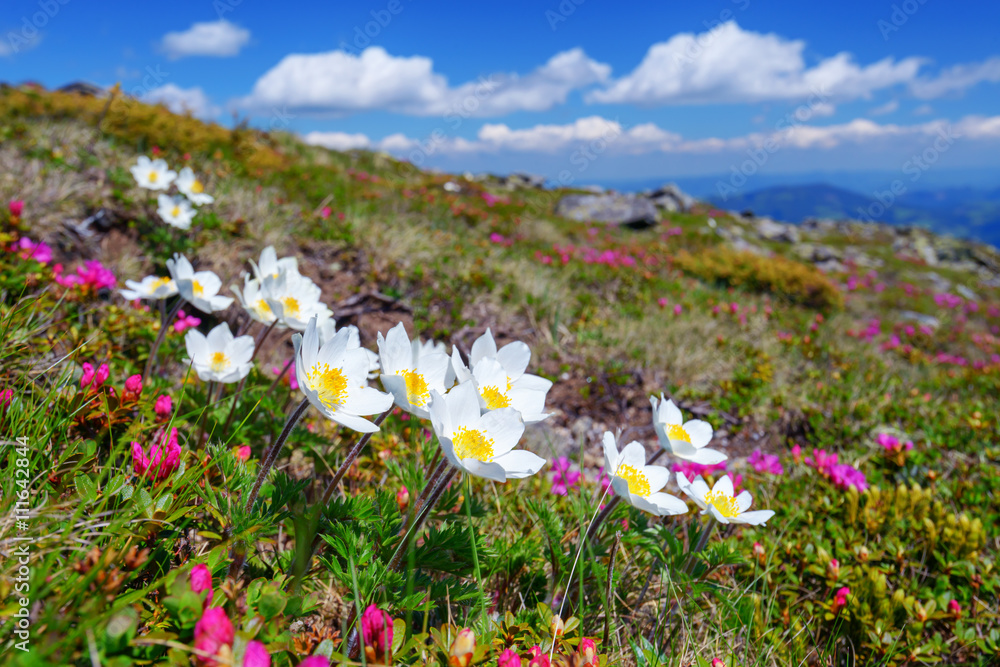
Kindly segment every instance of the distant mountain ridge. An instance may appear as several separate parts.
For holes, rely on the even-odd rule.
[[[879,198],[823,183],[772,186],[722,199],[717,196],[708,196],[707,201],[727,210],[749,210],[759,216],[767,216],[783,221],[799,223],[811,218],[854,219],[924,227],[937,233],[978,240],[1000,247],[1000,188],[950,187],[915,191],[892,195],[888,190]]]

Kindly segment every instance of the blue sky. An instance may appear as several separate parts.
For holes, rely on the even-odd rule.
[[[267,3],[251,0],[207,0],[160,3],[7,0],[0,18],[0,81],[36,80],[51,88],[78,79],[109,85],[120,80],[125,90],[228,125],[236,112],[258,126],[288,129],[324,146],[380,148],[426,166],[477,171],[527,170],[574,183],[613,179],[729,173],[735,182],[763,173],[868,169],[901,170],[915,156],[934,157],[925,171],[1000,165],[1000,47],[994,35],[1000,20],[1000,4],[926,1],[807,3],[720,0],[716,2],[611,3],[604,0],[473,2],[390,0],[349,3]]]

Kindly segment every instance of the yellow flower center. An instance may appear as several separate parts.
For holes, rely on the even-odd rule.
[[[411,405],[418,407],[424,407],[427,403],[429,399],[429,391],[427,383],[423,375],[413,370],[408,370],[404,371],[397,371],[397,375],[403,376],[405,383],[407,395],[407,399]]]
[[[510,398],[496,386],[487,386],[482,388],[481,393],[482,397],[486,404],[488,409],[492,410],[511,406]]]
[[[271,309],[267,302],[263,299],[259,299],[255,305],[255,307],[258,313],[263,316],[267,316],[272,314]]]
[[[343,403],[347,396],[347,379],[339,368],[330,368],[328,364],[321,364],[317,363],[311,368],[306,377],[309,388],[318,393],[320,402],[329,409],[335,410]]]
[[[196,194],[201,194],[204,190],[203,185],[196,179],[191,186],[191,191]]]
[[[196,280],[192,282],[193,294],[198,297],[202,297],[204,294],[204,289],[202,285]]]
[[[643,473],[631,466],[626,464],[618,465],[616,476],[626,480],[630,493],[643,497],[647,497],[651,491],[648,479]]]
[[[492,458],[495,444],[493,439],[487,437],[483,431],[461,427],[453,434],[452,441],[455,454],[460,460],[470,458],[485,462],[489,462]]]
[[[298,318],[300,314],[300,306],[298,300],[293,297],[286,296],[281,298],[286,317],[287,316]]]
[[[690,444],[690,437],[684,428],[678,424],[669,424],[664,428],[669,439],[682,441]]]
[[[229,359],[224,352],[218,352],[218,351],[211,354],[210,367],[213,372],[220,372],[225,370],[229,367],[230,363]]]
[[[167,287],[171,284],[172,280],[170,277],[160,277],[153,281],[151,285],[151,290],[155,292],[157,290],[163,287]]]
[[[175,205],[175,206],[171,211],[171,215],[172,217],[176,217],[180,215],[180,207]]]
[[[709,492],[705,497],[705,502],[715,507],[721,515],[727,518],[736,517],[739,513],[739,509],[735,497],[726,495],[721,492]]]
[[[148,179],[150,183],[156,183],[158,179],[158,175],[156,171],[150,171],[148,175]]]

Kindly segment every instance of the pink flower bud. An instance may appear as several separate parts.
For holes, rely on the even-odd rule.
[[[243,667],[270,667],[271,663],[271,658],[264,644],[258,641],[251,641],[247,643],[244,654]]]
[[[7,388],[0,392],[0,409],[5,410],[11,405],[13,396],[13,392],[11,388]]]
[[[410,498],[408,490],[406,486],[402,486],[398,491],[396,495],[397,504],[400,512],[404,512],[407,508],[409,504]]]
[[[828,564],[827,568],[828,574],[831,578],[836,579],[839,577],[840,571],[840,563],[836,558],[832,558]]]
[[[541,650],[540,646],[536,645],[530,649],[531,660],[529,660],[528,667],[550,667],[550,662],[547,654]]]
[[[162,430],[157,432],[148,454],[138,442],[132,442],[133,464],[133,471],[141,477],[146,477],[159,481],[165,479],[179,468],[181,449],[177,440],[177,429],[172,427],[169,439]]]
[[[12,217],[17,218],[21,216],[23,212],[24,204],[23,200],[13,200],[9,202],[9,211]]]
[[[161,394],[155,401],[154,411],[158,418],[162,420],[165,420],[169,418],[172,412],[172,400],[170,396],[166,394]]]
[[[583,666],[589,665],[593,666],[596,665],[596,660],[597,652],[596,645],[593,639],[589,638],[585,638],[581,640],[578,648],[578,652],[583,659]]]
[[[195,626],[195,635],[194,648],[210,656],[215,656],[223,646],[230,646],[234,639],[234,627],[222,608],[216,607],[205,610],[202,617]],[[200,656],[195,659],[200,664],[212,667],[219,665],[217,661],[207,657]]]
[[[207,594],[204,604],[206,608],[213,599],[214,593],[212,583],[212,575],[206,564],[197,564],[192,570],[190,576],[190,582],[192,591],[196,593],[200,593],[207,590]]]
[[[469,628],[465,628],[459,632],[457,637],[450,647],[449,656],[449,663],[450,667],[468,667],[472,661],[476,646],[476,640],[474,632]]]
[[[711,667],[725,667],[725,665],[724,661],[719,658],[713,658],[712,662],[711,663]]]
[[[361,619],[362,633],[366,655],[369,661],[387,664],[391,662],[390,655],[393,638],[393,622],[388,613],[373,604],[366,609]]]
[[[506,649],[499,657],[498,660],[497,667],[521,667],[522,662],[519,654],[510,649]]]
[[[94,375],[94,387],[96,388],[101,386],[108,379],[110,372],[109,368],[107,364],[102,364],[96,371]]]
[[[125,383],[125,389],[123,393],[123,400],[138,400],[141,394],[143,384],[141,375],[136,374],[129,377]]]
[[[90,386],[94,379],[95,373],[93,366],[88,362],[82,363],[82,375],[80,381],[80,387],[83,388]]]
[[[957,600],[953,599],[947,604],[948,609],[956,619],[961,618],[962,613],[962,609],[960,604]]]
[[[236,458],[242,461],[246,461],[250,459],[251,453],[251,449],[249,445],[243,445],[236,448],[235,454]]]
[[[299,663],[299,667],[330,667],[330,662],[326,657],[317,655],[318,656],[311,656]]]

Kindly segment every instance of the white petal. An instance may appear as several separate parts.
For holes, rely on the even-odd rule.
[[[603,446],[605,462],[605,474],[612,475],[617,467],[617,463],[619,455],[614,436],[610,431],[605,431],[602,442]]]
[[[486,332],[474,342],[471,351],[469,363],[474,368],[483,358],[495,358],[497,354],[497,348],[490,329],[487,328]]]
[[[519,412],[512,408],[504,408],[488,412],[481,417],[479,423],[480,428],[485,431],[487,436],[494,440],[494,459],[498,456],[505,454],[516,446],[524,431],[524,425],[521,420]]]
[[[673,424],[680,425],[683,421],[682,413],[672,400],[663,401],[663,396],[661,393],[661,402],[659,412],[659,417],[662,422],[666,424]]]
[[[733,522],[743,523],[753,525],[759,525],[763,524],[774,516],[775,512],[771,510],[757,510],[753,511],[745,512],[732,519]]]
[[[752,503],[752,495],[747,491],[745,490],[736,496],[735,500],[738,510],[742,513],[749,509]]]
[[[332,420],[348,428],[361,433],[378,432],[380,428],[372,422],[359,416],[350,414],[340,411],[336,411],[331,414],[327,409],[327,416]]]
[[[471,474],[498,482],[505,482],[507,477],[505,469],[499,464],[495,462],[484,462],[474,459],[464,459],[462,462],[463,467]]]
[[[713,430],[710,424],[702,420],[690,420],[683,425],[684,430],[688,433],[692,445],[697,448],[701,448],[707,445],[712,438]]]
[[[379,414],[386,411],[393,403],[393,395],[381,392],[372,387],[362,387],[350,390],[343,406],[344,411],[359,415],[366,415]]]
[[[617,465],[628,465],[640,472],[645,467],[646,459],[646,454],[644,446],[640,443],[636,441],[632,441],[623,448]]]
[[[507,479],[521,479],[532,475],[538,472],[545,465],[546,460],[526,450],[514,450],[495,458],[493,462],[503,467]]]
[[[669,481],[670,473],[667,468],[659,466],[645,466],[640,470],[647,478],[651,492],[655,493],[661,490]]]
[[[662,492],[651,493],[646,499],[657,509],[653,513],[659,516],[676,515],[686,514],[689,510],[687,504],[682,500],[670,494]]]
[[[459,385],[448,392],[448,403],[452,421],[452,427],[469,426],[478,422],[480,416],[479,397],[474,384],[470,381]]]
[[[727,455],[712,449],[704,448],[695,450],[695,452],[689,455],[682,455],[675,452],[678,456],[685,459],[701,465],[714,465],[723,461],[727,460]]]
[[[717,480],[712,489],[713,494],[720,493],[726,497],[731,498],[734,494],[734,488],[732,480],[730,476],[727,474],[722,476]]]
[[[530,349],[524,342],[516,341],[505,346],[496,353],[496,357],[512,381],[516,380],[524,374],[530,360],[531,354]]]

